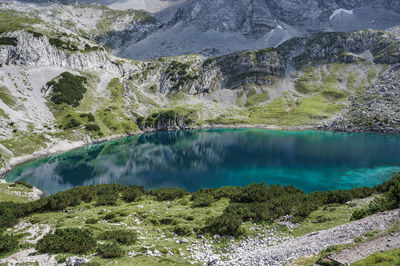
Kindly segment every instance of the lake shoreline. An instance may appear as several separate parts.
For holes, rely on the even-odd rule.
[[[256,124],[236,124],[234,125],[210,125],[181,128],[171,128],[167,130],[160,130],[142,131],[140,130],[132,133],[126,134],[112,135],[107,137],[96,139],[89,138],[85,140],[69,142],[70,141],[62,141],[42,150],[37,151],[30,155],[26,155],[12,158],[11,159],[6,166],[0,169],[0,179],[5,179],[5,175],[18,165],[46,157],[48,156],[66,152],[94,144],[102,143],[114,140],[116,140],[131,136],[135,136],[162,131],[196,130],[209,129],[258,129],[275,130],[292,131],[315,130],[322,130],[316,126],[297,126],[293,127]]]

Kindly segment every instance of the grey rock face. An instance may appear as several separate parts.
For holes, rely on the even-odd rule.
[[[317,26],[314,30],[317,30],[325,25],[329,24],[329,18],[333,10],[341,8],[351,9],[365,7],[380,8],[400,12],[400,0],[391,1],[369,0],[352,0],[348,1],[340,0],[329,1],[321,0],[272,0],[268,1],[264,0],[192,0],[186,6],[182,8],[176,13],[175,22],[182,21],[188,25],[194,25],[204,31],[211,30],[215,30],[223,32],[235,32],[239,31],[249,37],[258,37],[270,31],[278,26],[280,21],[291,25],[298,26],[305,24]]]
[[[30,67],[39,66],[49,66],[62,67],[79,70],[106,70],[111,73],[121,76],[128,76],[133,70],[133,66],[123,63],[118,63],[110,59],[110,55],[104,51],[99,50],[90,52],[71,52],[58,49],[50,45],[48,38],[46,37],[35,38],[29,33],[23,31],[19,31],[8,34],[10,36],[18,38],[18,45],[16,46],[4,45],[0,46],[0,66],[13,64],[18,65],[22,65]]]
[[[89,259],[77,257],[70,257],[66,259],[66,265],[69,266],[80,266],[85,264],[89,262]]]

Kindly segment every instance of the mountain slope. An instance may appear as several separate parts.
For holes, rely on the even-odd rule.
[[[110,0],[64,1],[49,0],[13,2],[6,0],[0,8],[12,8],[18,5],[18,10],[28,13],[40,10],[39,16],[46,21],[60,24],[78,33],[84,32],[90,38],[112,49],[115,54],[122,57],[138,59],[152,59],[160,57],[198,53],[208,56],[222,55],[242,50],[256,50],[268,47],[275,47],[287,40],[294,37],[308,36],[314,32],[347,31],[366,29],[384,30],[400,24],[400,1],[379,1],[371,0],[359,1],[355,0],[349,1],[336,0],[332,1],[306,0],[289,1],[233,0],[212,1],[208,0],[168,1],[153,0],[149,1]],[[109,5],[111,9],[94,3]],[[145,9],[140,12],[132,9]],[[61,5],[57,3],[66,3],[69,5]]]

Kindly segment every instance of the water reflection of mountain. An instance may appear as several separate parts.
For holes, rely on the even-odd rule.
[[[332,176],[354,169],[365,169],[381,166],[399,166],[400,137],[390,135],[325,133],[315,132],[290,132],[255,130],[204,130],[202,131],[181,131],[152,133],[94,145],[56,156],[51,157],[19,167],[9,174],[9,179],[23,179],[49,192],[53,192],[79,185],[110,183],[137,184],[150,188],[154,187],[177,186],[193,190],[206,186],[217,186],[231,184],[246,184],[247,177],[253,181],[267,181],[275,182],[283,181],[293,184],[308,175],[313,174],[314,179],[319,178],[321,183],[332,184]]]

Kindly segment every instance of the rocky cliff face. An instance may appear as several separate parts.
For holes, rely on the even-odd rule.
[[[47,66],[60,67],[78,70],[89,70],[93,71],[100,70],[105,70],[118,76],[127,76],[134,70],[133,66],[120,59],[118,59],[109,54],[102,49],[94,51],[70,51],[63,49],[59,49],[49,43],[49,38],[45,36],[36,37],[31,33],[22,31],[6,34],[7,37],[11,37],[17,38],[17,45],[4,45],[0,46],[0,66],[11,65],[22,65],[28,67],[42,67]]]
[[[124,57],[136,59],[149,59],[167,56],[200,53],[209,56],[223,55],[242,50],[257,50],[268,47],[274,47],[291,38],[296,37],[307,36],[312,33],[326,31],[348,31],[364,29],[376,29],[383,30],[400,24],[400,0],[352,0],[348,1],[338,0],[331,1],[315,0],[270,0],[221,0],[217,1],[207,0],[166,1],[165,9],[153,14],[147,12],[130,10],[120,11],[102,8],[101,6],[87,3],[97,2],[115,7],[116,1],[90,0],[74,1],[40,1],[48,4],[37,5],[37,1],[28,1],[30,5],[6,0],[4,4],[0,5],[0,9],[15,8],[24,12],[32,12],[48,23],[54,23],[77,33],[83,32],[93,40],[114,49],[114,54]],[[151,5],[164,6],[155,0],[148,4],[148,11],[154,11]],[[64,7],[55,3],[69,3]],[[59,14],[56,18],[50,14],[54,12]],[[174,12],[173,16],[163,14]]]
[[[332,1],[310,0],[273,0],[269,1],[261,0],[224,0],[220,1],[204,0],[192,0],[184,7],[178,10],[176,14],[176,21],[182,21],[188,25],[194,25],[204,31],[211,30],[211,29],[224,32],[235,32],[239,31],[249,37],[256,38],[274,29],[280,24],[279,21],[290,25],[297,26],[309,24],[310,28],[315,27],[314,30],[320,29],[329,24],[329,19],[333,11],[341,8],[350,9],[366,7],[377,8],[400,12],[400,0],[388,1],[364,0],[365,1],[354,0],[348,1],[338,0]]]

